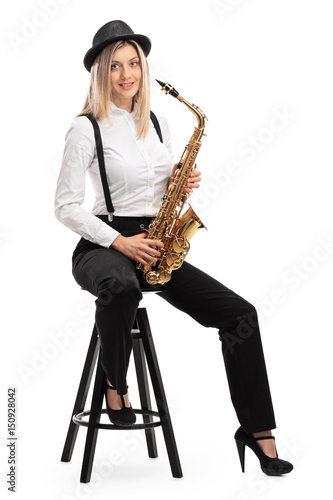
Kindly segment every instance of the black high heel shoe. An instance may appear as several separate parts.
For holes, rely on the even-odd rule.
[[[120,395],[122,401],[123,407],[122,409],[115,409],[117,410],[112,409],[108,406],[107,397],[107,389],[116,390],[116,388],[111,386],[106,382],[105,398],[106,400],[106,410],[110,420],[114,424],[120,426],[132,426],[136,421],[136,416],[131,405],[130,407],[126,407],[123,395]],[[126,387],[128,388],[128,384]]]
[[[278,458],[277,450],[275,445],[276,454],[276,458],[272,458],[266,455],[258,445],[256,441],[264,439],[275,439],[274,436],[255,437],[251,434],[247,435],[241,426],[236,432],[234,437],[235,439],[239,455],[242,471],[243,473],[245,470],[245,445],[251,448],[258,457],[262,470],[266,475],[275,476],[291,472],[293,469],[293,465],[289,462]]]

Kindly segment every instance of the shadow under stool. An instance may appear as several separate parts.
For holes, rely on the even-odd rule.
[[[131,332],[133,341],[133,352],[139,392],[141,408],[137,409],[133,408],[135,414],[142,414],[143,423],[136,423],[132,426],[118,426],[111,423],[100,423],[101,413],[106,414],[106,409],[102,409],[106,377],[100,361],[100,341],[95,323],[93,330],[68,430],[62,454],[61,461],[70,462],[78,433],[79,426],[87,427],[86,439],[81,472],[80,482],[85,483],[90,482],[98,433],[99,429],[116,430],[130,430],[145,429],[146,440],[149,458],[154,458],[158,457],[155,433],[155,428],[161,425],[173,477],[179,478],[183,477],[169,411],[151,331],[146,308],[139,307],[137,311],[136,318]],[[96,362],[97,363],[90,410],[84,410]],[[146,364],[149,372],[157,407],[157,411],[152,410]],[[159,290],[142,288],[143,293],[150,293]]]

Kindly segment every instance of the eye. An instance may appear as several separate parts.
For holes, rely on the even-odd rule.
[[[114,63],[115,64],[111,64],[111,70],[117,69],[119,66],[118,64]]]
[[[131,65],[135,67],[136,66],[139,64],[139,61],[134,61],[130,63],[132,64]]]

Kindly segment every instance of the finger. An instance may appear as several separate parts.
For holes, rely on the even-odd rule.
[[[137,257],[136,260],[138,263],[145,265],[149,265],[149,262],[140,257]]]
[[[142,239],[145,239],[147,236],[148,232],[146,230],[141,233],[139,233],[135,236]]]
[[[156,263],[158,259],[156,257],[152,256],[148,253],[144,253],[141,258],[145,261],[146,264]]]
[[[201,177],[199,176],[194,176],[189,179],[188,180],[189,183],[198,182],[199,182],[201,181]]]
[[[200,185],[197,183],[190,183],[185,186],[185,191],[188,192],[187,190],[191,190],[189,191],[192,192],[194,188],[199,188]]]
[[[199,181],[194,181],[196,182],[191,182],[186,184],[186,187],[192,188],[195,187],[199,187]]]
[[[147,245],[151,247],[156,246],[157,246],[161,248],[164,246],[163,242],[160,241],[155,239],[146,239],[146,241]]]
[[[146,252],[142,250],[140,251],[138,251],[136,255],[136,260],[141,263],[145,265],[149,264],[153,262],[154,262],[155,257],[150,257],[150,255]]]
[[[158,257],[162,254],[157,250],[151,247],[147,247],[143,250],[145,253],[146,254]]]
[[[188,179],[187,184],[188,185],[195,183],[197,183],[201,181],[201,177],[195,177]]]

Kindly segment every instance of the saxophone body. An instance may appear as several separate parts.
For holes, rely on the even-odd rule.
[[[182,214],[184,206],[190,194],[183,192],[192,171],[196,168],[196,158],[201,146],[201,139],[204,134],[205,124],[207,119],[203,112],[197,106],[186,101],[170,84],[166,84],[157,80],[166,94],[170,94],[181,102],[196,116],[198,123],[181,157],[173,179],[162,199],[162,204],[158,213],[149,226],[147,238],[160,240],[165,246],[160,250],[161,254],[157,262],[147,265],[137,264],[137,272],[140,280],[150,285],[163,285],[171,279],[172,272],[180,268],[190,248],[190,240],[199,228],[206,228],[190,205],[186,212]]]

